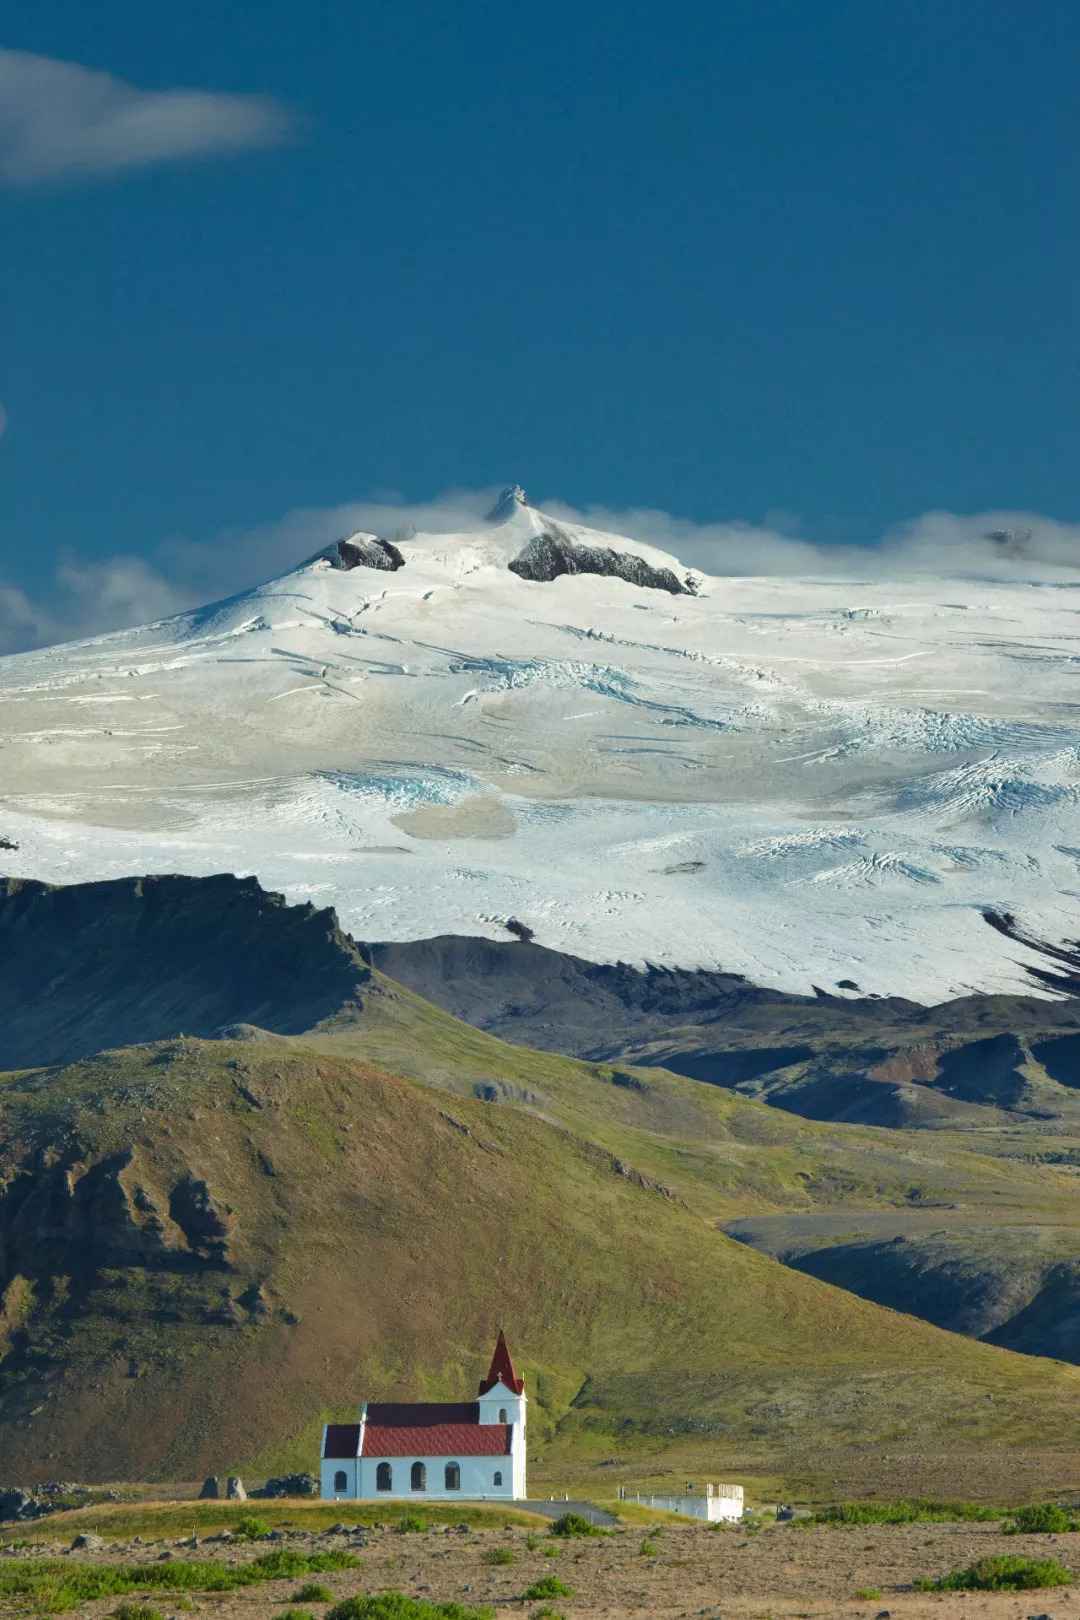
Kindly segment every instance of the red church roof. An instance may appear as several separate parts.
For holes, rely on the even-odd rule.
[[[517,1376],[504,1334],[500,1329],[488,1376],[480,1383],[479,1393],[482,1397],[499,1382],[519,1396],[524,1390],[524,1379]]]
[[[369,1418],[364,1430],[362,1456],[369,1458],[414,1458],[431,1457],[452,1459],[465,1456],[508,1456],[511,1452],[512,1426],[502,1424],[486,1425],[471,1422],[410,1425],[400,1424],[373,1424]]]

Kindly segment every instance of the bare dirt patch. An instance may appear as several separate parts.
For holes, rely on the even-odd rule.
[[[392,818],[394,825],[414,837],[437,840],[457,838],[503,838],[511,836],[517,830],[515,817],[499,798],[492,795],[473,795],[454,805],[428,804]]]
[[[497,1615],[530,1615],[544,1604],[522,1598],[533,1583],[554,1574],[573,1594],[549,1601],[565,1620],[816,1620],[830,1615],[873,1620],[887,1612],[894,1620],[948,1620],[955,1616],[1010,1620],[1045,1614],[1056,1620],[1073,1620],[1080,1609],[1080,1573],[1075,1587],[1032,1593],[919,1594],[911,1590],[915,1582],[1002,1552],[1054,1557],[1080,1572],[1080,1535],[1003,1537],[999,1526],[966,1524],[812,1528],[773,1524],[757,1533],[669,1523],[621,1526],[609,1535],[569,1542],[517,1528],[459,1530],[448,1525],[405,1535],[387,1527],[340,1533],[284,1532],[284,1544],[304,1551],[338,1549],[357,1553],[360,1568],[318,1577],[337,1599],[393,1589],[429,1600],[493,1606]],[[267,1546],[206,1541],[195,1549],[157,1541],[127,1542],[84,1553],[52,1550],[66,1562],[152,1563],[165,1551],[177,1558],[243,1562],[265,1551]],[[277,1614],[302,1582],[293,1578],[219,1594],[187,1594],[185,1612],[228,1620],[247,1620]],[[80,1614],[105,1617],[116,1606],[113,1598],[83,1605]],[[25,1599],[0,1603],[0,1614],[30,1614],[34,1604]],[[31,1551],[7,1550],[0,1559],[0,1574]],[[175,1610],[166,1592],[149,1599],[165,1615]],[[493,1549],[506,1549],[510,1561],[492,1560]],[[308,1612],[325,1613],[325,1605],[307,1603]],[[39,1542],[32,1555],[46,1552]]]

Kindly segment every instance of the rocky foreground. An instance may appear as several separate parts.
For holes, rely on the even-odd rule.
[[[329,1597],[304,1602],[305,1613],[326,1614],[328,1604],[355,1594],[394,1590],[435,1602],[455,1601],[469,1608],[494,1605],[496,1613],[565,1615],[567,1620],[752,1620],[842,1616],[870,1620],[940,1620],[961,1615],[996,1620],[1066,1620],[1080,1609],[1080,1573],[1074,1587],[1024,1593],[919,1594],[912,1583],[999,1553],[1052,1557],[1080,1571],[1080,1535],[1005,1537],[997,1524],[931,1524],[803,1528],[785,1525],[722,1530],[682,1523],[622,1524],[612,1534],[562,1544],[540,1523],[536,1529],[441,1526],[409,1534],[384,1526],[339,1525],[320,1534],[288,1528],[288,1505],[283,1503],[270,1538],[252,1544],[227,1531],[207,1538],[102,1540],[98,1537],[7,1546],[0,1550],[0,1594],[6,1573],[21,1562],[51,1555],[69,1567],[87,1563],[140,1564],[197,1560],[232,1567],[265,1555],[269,1547],[290,1547],[306,1553],[334,1550],[357,1557],[357,1566],[316,1577]],[[177,1608],[223,1620],[277,1614],[307,1581],[293,1577],[221,1594],[187,1589]],[[570,1591],[549,1603],[522,1599],[528,1589],[551,1575]],[[114,1597],[83,1605],[79,1613],[105,1616],[116,1608]],[[168,1593],[158,1589],[153,1604],[164,1614],[172,1613]],[[26,1612],[0,1595],[0,1613]]]

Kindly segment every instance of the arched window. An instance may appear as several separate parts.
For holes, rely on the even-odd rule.
[[[390,1491],[392,1487],[392,1472],[391,1465],[385,1461],[378,1464],[376,1472],[376,1487],[378,1491]]]
[[[498,1420],[500,1424],[507,1424],[509,1421],[507,1411],[505,1408],[500,1408]]]
[[[334,1483],[334,1491],[346,1491],[348,1484],[348,1478],[345,1470],[339,1470],[335,1472]]]
[[[445,1490],[460,1490],[460,1465],[455,1462],[446,1463],[445,1472]]]
[[[411,1474],[411,1488],[415,1491],[421,1491],[426,1490],[426,1467],[423,1462],[417,1461],[412,1465]]]
[[[495,1471],[493,1478],[493,1487],[501,1487],[503,1482],[502,1471]]]

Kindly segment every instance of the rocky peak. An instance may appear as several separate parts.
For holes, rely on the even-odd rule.
[[[497,501],[487,515],[487,522],[494,524],[503,523],[514,516],[519,509],[528,506],[527,496],[523,488],[517,484],[513,484],[502,491]]]

